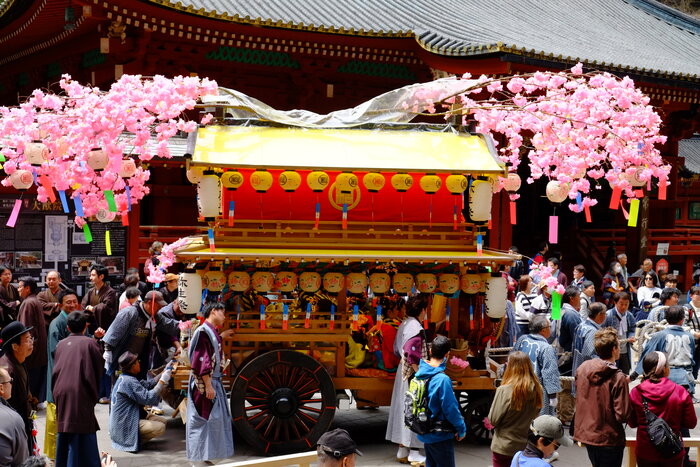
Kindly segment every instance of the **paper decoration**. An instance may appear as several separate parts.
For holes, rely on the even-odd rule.
[[[380,191],[384,186],[386,182],[384,177],[381,173],[371,172],[364,175],[362,180],[363,184],[367,190],[371,193],[376,193]]]
[[[442,185],[442,181],[438,175],[432,174],[427,174],[420,178],[419,183],[420,186],[426,194],[432,194],[436,193],[440,189]]]
[[[587,205],[583,207],[585,208],[584,209],[586,220],[587,223],[591,223],[592,221],[590,209],[588,205]]]
[[[247,290],[250,286],[250,276],[247,272],[241,271],[232,271],[228,276],[228,283],[229,289],[235,292],[243,292]]]
[[[234,200],[229,202],[228,219],[228,227],[233,227],[234,225],[235,211],[235,204]]]
[[[67,200],[66,193],[64,190],[60,190],[59,193],[59,198],[60,198],[64,213],[70,213],[69,208]]]
[[[125,226],[129,226],[129,221],[128,212],[125,211],[121,213],[121,217],[122,225]]]
[[[215,244],[214,231],[211,227],[208,230],[208,240],[211,253],[216,251]]]
[[[105,233],[105,240],[106,252],[107,256],[111,256],[112,255],[111,246],[110,232],[108,229]]]
[[[281,271],[276,274],[274,285],[274,288],[282,292],[292,292],[297,287],[298,279],[295,273],[288,271]]]
[[[56,198],[55,193],[49,179],[47,175],[41,175],[39,178],[40,182],[46,193],[52,203],[56,201]]]
[[[205,275],[207,282],[207,289],[212,292],[220,292],[225,287],[226,283],[226,277],[219,267],[211,267],[209,271]]]
[[[637,227],[637,223],[640,203],[639,199],[632,199],[631,202],[628,223],[628,227]]]
[[[351,193],[357,187],[359,183],[358,177],[352,173],[344,172],[337,175],[335,183],[336,189],[342,193],[347,194]]]
[[[330,180],[328,174],[322,171],[312,171],[307,176],[307,184],[312,191],[319,193],[323,191],[328,185]]]
[[[282,325],[282,330],[287,330],[288,328],[289,313],[288,304],[284,303],[283,306],[283,313],[282,320],[283,318]]]
[[[77,197],[73,198],[74,203],[76,215],[79,217],[84,217],[84,213],[81,199],[80,197]]]
[[[610,209],[617,210],[618,207],[620,203],[622,193],[622,189],[620,187],[616,186],[613,189],[609,207]]]
[[[568,196],[569,189],[569,185],[555,180],[553,180],[547,183],[546,190],[546,195],[549,200],[554,203],[560,203],[564,201]]]
[[[219,176],[209,173],[204,175],[197,185],[197,200],[199,215],[208,220],[212,220],[221,214],[221,182]]]
[[[252,286],[255,291],[260,292],[266,293],[273,289],[274,283],[274,278],[271,272],[265,271],[255,271],[252,276]]]
[[[19,212],[21,207],[22,201],[21,199],[16,199],[13,208],[6,224],[7,228],[8,227],[14,228],[18,217]]]
[[[198,313],[201,307],[202,288],[202,279],[200,275],[191,270],[180,274],[178,280],[178,303],[182,312],[189,315]]]
[[[352,329],[355,331],[359,331],[359,326],[358,322],[359,318],[359,309],[358,305],[354,305],[353,308],[352,325]]]
[[[112,190],[105,190],[104,193],[105,198],[107,202],[109,209],[109,211],[113,212],[117,212],[117,208],[113,192]]]
[[[558,216],[554,215],[555,216],[549,216],[549,238],[548,236],[549,243],[554,244],[558,243]]]
[[[345,284],[345,280],[344,276],[340,273],[336,272],[330,272],[323,275],[323,288],[326,292],[333,293],[337,293],[341,291]]]
[[[445,319],[446,317],[445,326],[445,330],[449,332],[450,328],[450,315],[451,309],[449,303],[446,306],[446,314]]]
[[[433,274],[429,273],[420,273],[416,275],[416,282],[418,290],[423,293],[430,293],[434,292],[438,285],[437,277]]]
[[[377,304],[376,307],[376,322],[378,325],[381,321],[382,323],[382,308],[381,304]]]
[[[260,307],[260,329],[265,331],[266,327],[266,314],[265,305],[261,304]]]
[[[557,320],[561,318],[561,304],[562,296],[554,290],[552,293],[552,319]]]
[[[335,325],[335,312],[336,310],[335,305],[331,305],[330,316],[330,321],[329,326],[330,330],[333,330]]]
[[[394,188],[399,192],[406,192],[412,187],[413,183],[413,179],[411,175],[406,173],[398,173],[391,177],[391,183]]]
[[[244,177],[240,172],[236,171],[225,171],[221,176],[221,181],[224,188],[228,191],[234,191],[241,187],[244,183]]]
[[[460,279],[458,275],[454,274],[441,274],[439,278],[439,291],[447,295],[452,295],[460,290]]]
[[[659,182],[659,186],[658,199],[661,200],[666,200],[667,191],[666,180],[660,180]]]
[[[351,293],[355,294],[359,294],[365,292],[368,286],[368,279],[366,273],[349,273],[346,277],[346,284],[347,290]]]
[[[84,237],[85,235],[85,240],[89,243],[91,243],[93,239],[88,223],[85,223],[83,227]]]
[[[483,253],[483,236],[480,234],[477,235],[477,240],[476,244],[477,248],[477,255],[481,256]]]

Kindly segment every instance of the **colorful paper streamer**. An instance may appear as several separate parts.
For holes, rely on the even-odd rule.
[[[335,314],[336,308],[335,310],[335,305],[331,305],[330,316],[330,330],[333,330],[335,325]]]
[[[617,210],[620,203],[622,193],[622,189],[621,188],[616,186],[613,189],[609,207],[610,209]]]
[[[516,205],[515,201],[510,201],[510,219],[511,225],[516,225],[517,221],[517,212]]]
[[[110,211],[113,212],[118,212],[113,192],[112,190],[105,190],[104,193],[105,199],[107,202]]]
[[[266,322],[265,305],[260,304],[260,329],[262,330],[266,329]]]
[[[592,221],[590,209],[588,205],[587,205],[583,207],[585,208],[584,209],[586,221],[587,223],[591,223]]]
[[[562,296],[556,292],[552,292],[552,320],[559,320],[561,317],[561,306]]]
[[[85,235],[85,240],[89,243],[91,243],[93,240],[92,234],[90,229],[88,223],[85,223],[83,227],[84,237]]]
[[[233,227],[234,225],[235,211],[235,204],[234,200],[229,202],[228,217],[228,225],[229,227]]]
[[[347,204],[343,204],[342,215],[342,228],[343,230],[347,230],[348,212],[348,208]]]
[[[49,199],[52,203],[56,201],[56,198],[55,193],[53,187],[52,188],[49,178],[45,175],[41,175],[40,180],[41,184],[45,191]]]
[[[112,255],[111,245],[110,232],[108,229],[105,233],[105,243],[107,257]]]
[[[477,255],[482,255],[483,251],[483,236],[480,234],[478,234],[477,237]]]
[[[22,202],[21,197],[20,199],[16,199],[13,208],[6,224],[7,228],[8,227],[14,228],[18,217]]]
[[[84,213],[82,203],[80,196],[75,196],[77,197],[73,198],[74,202],[76,215],[79,217],[84,217]]]
[[[317,202],[315,208],[315,219],[314,228],[317,229],[319,228],[320,218],[320,202]]]
[[[123,213],[122,211],[121,217],[122,225],[125,226],[129,226],[129,222],[128,213],[129,212],[125,211]]]
[[[132,208],[132,204],[131,197],[130,188],[128,184],[125,187],[125,192],[127,203],[127,211],[129,211],[130,212]]]
[[[353,315],[352,328],[355,332],[359,330],[359,322],[358,324],[359,318],[359,309],[358,305],[354,305],[353,308]]]
[[[628,227],[637,227],[637,223],[639,210],[639,203],[640,205],[639,199],[632,199],[631,202],[628,223]]]
[[[554,244],[558,243],[558,216],[554,215],[549,217],[549,233],[548,240],[549,238],[549,243]]]
[[[448,331],[450,330],[450,307],[449,302],[446,306],[446,315],[445,330]]]
[[[658,199],[661,200],[666,200],[667,191],[666,180],[660,180],[659,185]]]
[[[210,250],[211,252],[215,252],[216,251],[215,246],[214,232],[213,228],[209,228],[208,231],[208,238]]]
[[[305,319],[304,328],[308,329],[311,327],[310,324],[310,320],[312,307],[311,303],[307,303],[307,307],[305,315]]]
[[[381,305],[377,305],[376,308],[376,321],[377,325],[378,323],[382,322],[382,307]]]
[[[59,193],[59,198],[60,198],[64,213],[69,213],[69,206],[67,200],[66,193],[64,190],[60,190]]]
[[[286,330],[288,329],[289,311],[287,303],[283,304],[283,315],[282,330]]]

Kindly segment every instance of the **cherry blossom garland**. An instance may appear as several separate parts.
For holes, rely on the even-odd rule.
[[[153,283],[157,284],[165,281],[165,274],[169,267],[173,265],[176,261],[175,251],[186,246],[191,239],[188,237],[184,237],[172,243],[164,245],[159,256],[157,256],[158,262],[158,266],[154,266],[153,261],[147,265],[148,271],[147,281]]]
[[[563,296],[566,288],[558,282],[557,277],[552,275],[552,269],[543,263],[533,263],[530,267],[530,276],[539,278],[538,286],[542,287],[543,286],[547,288],[550,292],[556,292]]]

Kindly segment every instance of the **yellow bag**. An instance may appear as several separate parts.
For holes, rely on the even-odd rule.
[[[52,459],[56,458],[57,425],[56,404],[47,402],[46,413],[46,425],[44,443],[44,454],[48,457]]]
[[[363,345],[355,342],[352,337],[348,336],[348,354],[345,359],[346,368],[356,368],[363,364],[365,360],[366,355],[366,351],[364,350]]]

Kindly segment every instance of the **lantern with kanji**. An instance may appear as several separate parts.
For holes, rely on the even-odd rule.
[[[179,275],[178,286],[178,298],[177,298],[180,310],[185,314],[193,315],[199,312],[202,302],[202,277],[191,269]]]
[[[43,142],[37,140],[26,145],[24,150],[24,154],[27,161],[33,166],[41,166],[42,163],[48,159],[49,155],[49,151],[47,147]]]
[[[197,185],[197,199],[200,216],[209,221],[213,220],[221,214],[221,182],[219,176],[211,172],[207,172],[202,178]]]
[[[250,178],[251,186],[259,193],[264,193],[268,191],[271,187],[273,182],[273,178],[270,172],[266,170],[257,170],[251,174]]]
[[[9,178],[11,183],[14,188],[21,191],[30,188],[34,182],[34,178],[32,172],[23,169],[19,169],[12,173]]]
[[[499,319],[505,316],[506,312],[507,290],[507,284],[506,279],[499,274],[494,274],[489,276],[485,282],[486,294],[484,303],[486,313],[490,318]]]
[[[391,177],[391,183],[394,188],[399,192],[406,192],[412,187],[413,183],[413,179],[411,175],[406,173],[398,173]]]
[[[318,273],[314,272],[302,272],[299,277],[299,287],[305,292],[309,292],[313,293],[319,290],[321,283],[321,277]]]
[[[362,182],[366,189],[371,193],[376,193],[380,191],[384,186],[386,181],[384,175],[380,173],[373,172],[369,172],[363,176]]]
[[[275,288],[281,292],[292,292],[296,288],[298,281],[297,275],[290,271],[281,271],[276,274],[275,279]]]
[[[250,276],[247,272],[241,271],[232,271],[228,276],[228,285],[230,290],[236,292],[242,292],[247,291],[250,286]]]
[[[307,176],[307,183],[313,192],[321,192],[328,186],[329,182],[329,178],[328,174],[322,171],[311,171]]]
[[[463,193],[467,189],[468,185],[468,180],[464,175],[458,174],[448,175],[445,181],[445,185],[447,189],[451,194],[455,195],[459,195]]]
[[[293,192],[298,189],[302,182],[301,176],[298,172],[292,171],[283,171],[279,176],[278,181],[280,185],[285,192]]]
[[[234,191],[241,187],[244,183],[244,178],[242,174],[237,171],[233,170],[224,172],[221,176],[221,180],[222,184],[227,191]]]
[[[273,289],[274,283],[274,278],[271,272],[267,271],[256,271],[252,276],[252,286],[255,291],[264,293],[268,292]]]
[[[102,171],[107,165],[109,161],[107,154],[103,149],[99,148],[93,148],[88,154],[87,158],[87,162],[88,166],[92,168],[96,172]]]

